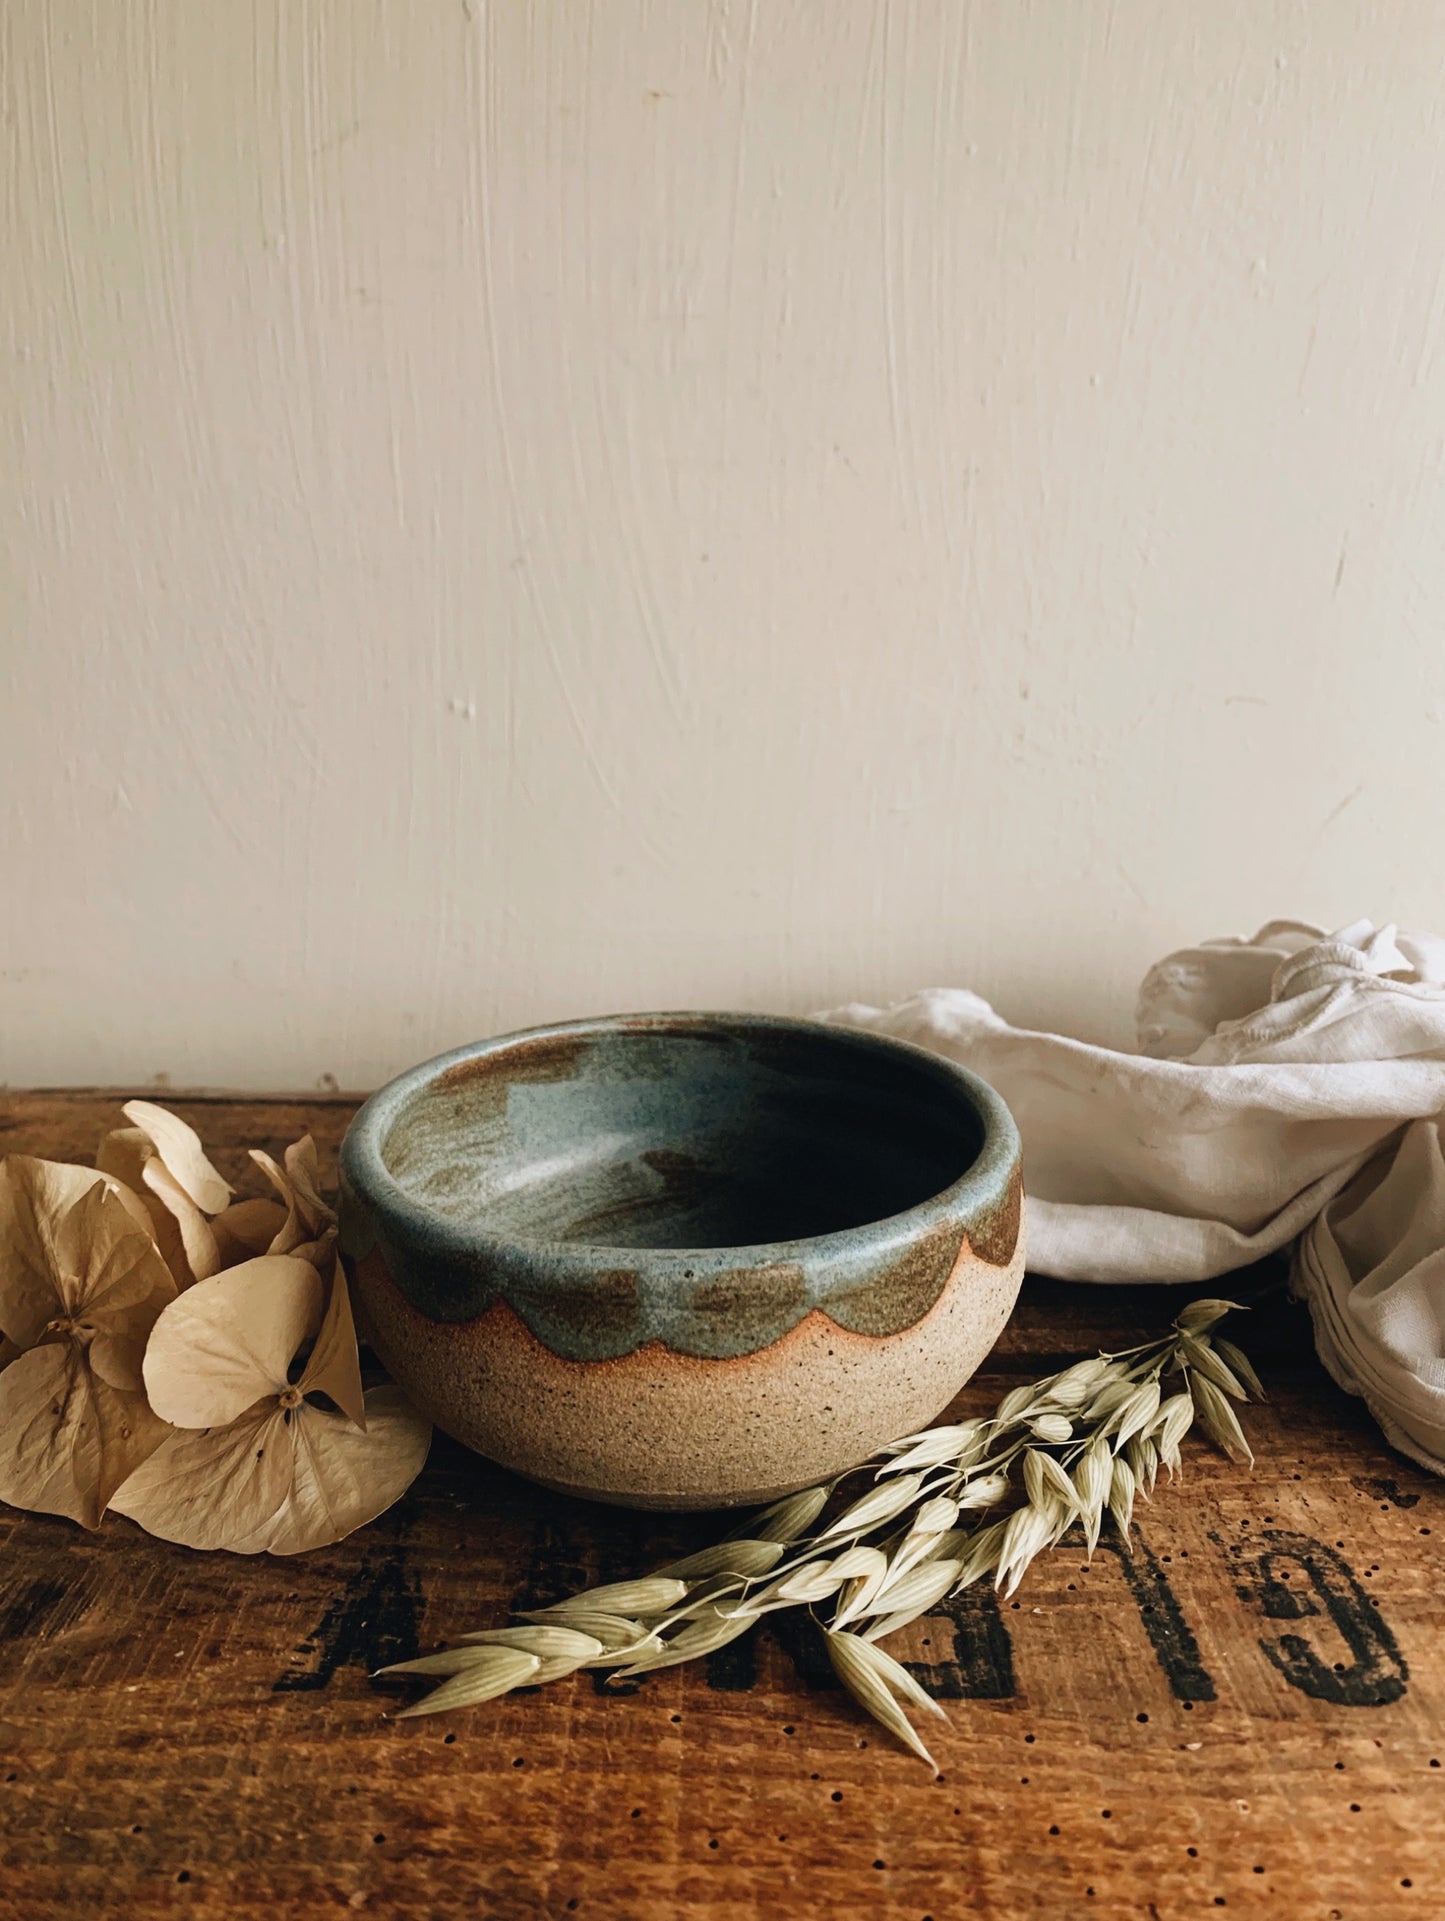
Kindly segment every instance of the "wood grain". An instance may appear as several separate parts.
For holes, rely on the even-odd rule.
[[[289,1562],[191,1554],[152,1540],[114,1516],[93,1536],[61,1521],[0,1510],[0,1916],[329,1913],[732,1921],[732,1917],[1193,1916],[1219,1912],[1350,1921],[1445,1913],[1445,1617],[1436,1547],[1445,1529],[1442,1487],[1385,1447],[1365,1412],[1329,1385],[1275,1271],[1255,1271],[1235,1289],[1258,1304],[1246,1337],[1273,1397],[1249,1419],[1259,1463],[1253,1474],[1191,1446],[1185,1482],[1144,1510],[1135,1559],[1063,1549],[1036,1566],[1012,1605],[976,1594],[898,1638],[953,1720],[934,1740],[945,1775],[936,1783],[832,1689],[808,1640],[742,1642],[702,1667],[656,1675],[619,1699],[580,1679],[459,1715],[402,1724],[386,1716],[408,1690],[368,1680],[368,1670],[593,1577],[612,1578],[711,1538],[708,1519],[631,1516],[544,1494],[439,1439],[425,1473],[399,1508],[335,1548]],[[1031,1282],[1008,1333],[963,1404],[983,1407],[1020,1376],[1097,1345],[1121,1345],[1168,1321],[1178,1290],[1094,1290]],[[333,1157],[352,1103],[175,1100],[234,1179],[251,1144],[277,1150],[306,1126]],[[122,1095],[4,1096],[0,1149],[87,1159]]]

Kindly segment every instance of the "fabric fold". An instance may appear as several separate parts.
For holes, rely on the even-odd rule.
[[[1342,1388],[1363,1396],[1393,1444],[1436,1471],[1445,1473],[1445,1164],[1438,1124],[1445,1116],[1445,939],[1361,920],[1332,933],[1299,921],[1274,920],[1248,940],[1213,940],[1166,956],[1147,972],[1138,996],[1136,1054],[1009,1025],[980,997],[963,989],[929,989],[885,1009],[854,1003],[822,1017],[905,1039],[972,1067],[1001,1092],[1021,1129],[1030,1202],[1030,1268],[1047,1276],[1093,1282],[1203,1282],[1272,1253],[1292,1249],[1294,1288],[1310,1304],[1320,1356]]]

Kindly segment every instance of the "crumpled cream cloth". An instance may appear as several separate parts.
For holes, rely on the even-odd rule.
[[[1029,1267],[1048,1276],[1098,1282],[1202,1282],[1293,1244],[1293,1286],[1310,1304],[1320,1358],[1343,1388],[1363,1396],[1392,1443],[1424,1465],[1445,1474],[1445,990],[1445,940],[1360,921],[1331,935],[1301,922],[1271,921],[1250,940],[1216,940],[1166,956],[1145,976],[1137,1006],[1137,1055],[1012,1027],[971,991],[932,989],[885,1009],[853,1004],[823,1018],[898,1036],[969,1065],[997,1088],[1014,1113],[1023,1139],[1029,1196]]]

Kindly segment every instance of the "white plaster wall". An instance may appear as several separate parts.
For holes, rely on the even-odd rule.
[[[329,0],[8,0],[1,11],[0,358],[0,1080],[361,1087],[447,1044],[530,1021],[626,1007],[733,1004],[796,1010],[943,981],[976,985],[1015,1017],[1121,1037],[1144,964],[1171,945],[1282,912],[1445,926],[1445,20],[1437,0],[653,0]]]

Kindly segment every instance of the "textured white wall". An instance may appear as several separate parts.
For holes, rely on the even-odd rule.
[[[0,1079],[360,1087],[446,1044],[535,1020],[657,1004],[806,1007],[945,981],[978,986],[1014,1017],[1124,1035],[1137,976],[1167,946],[1280,912],[1445,923],[1445,14],[1434,0],[879,0],[482,1],[9,0],[0,15],[3,258],[0,276],[0,781]]]

